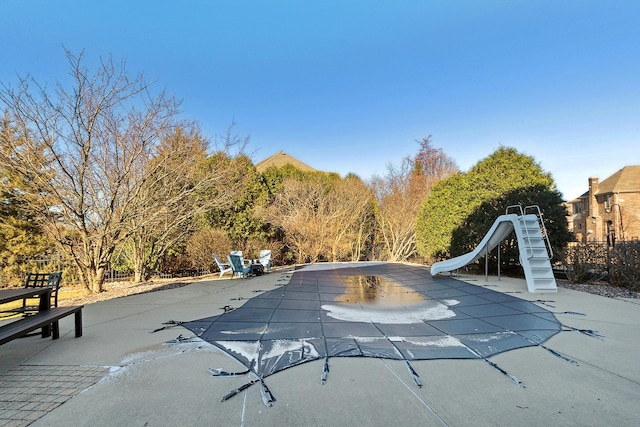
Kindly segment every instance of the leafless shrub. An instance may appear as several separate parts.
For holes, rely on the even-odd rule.
[[[616,246],[611,250],[610,259],[610,283],[617,286],[623,286],[630,290],[636,291],[640,290],[640,240],[618,242]]]
[[[231,242],[226,232],[219,229],[198,230],[192,235],[187,244],[186,250],[191,260],[192,266],[199,269],[204,269],[210,272],[218,271],[218,268],[213,259],[213,253],[217,254],[221,261],[226,262],[226,255],[232,250],[231,246]]]
[[[572,244],[561,255],[568,280],[572,283],[591,283],[605,280],[616,286],[625,287],[630,290],[640,290],[640,240],[617,242],[615,246],[610,246],[605,243],[596,242]]]
[[[578,243],[568,247],[561,256],[566,272],[568,280],[572,283],[583,283],[596,280],[602,280],[606,275],[607,257],[607,253],[606,249],[603,245],[590,243],[584,244]]]

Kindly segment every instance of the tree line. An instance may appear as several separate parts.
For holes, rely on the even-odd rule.
[[[460,172],[454,160],[432,145],[430,136],[418,141],[417,153],[405,157],[399,166],[389,165],[386,173],[366,181],[353,174],[342,177],[334,173],[301,171],[290,165],[258,171],[245,150],[249,139],[234,135],[232,126],[222,137],[207,138],[195,122],[182,119],[178,101],[164,92],[155,93],[142,74],[130,76],[125,63],[103,58],[94,72],[88,68],[83,54],[66,53],[72,83],[49,88],[28,75],[19,77],[15,87],[3,83],[0,88],[3,116],[0,126],[0,262],[4,278],[19,277],[18,257],[59,254],[73,261],[78,280],[94,292],[101,291],[108,267],[132,270],[135,281],[147,280],[153,273],[179,267],[213,269],[212,251],[223,255],[238,248],[250,255],[271,248],[276,264],[368,260],[404,261],[419,258],[425,261],[455,254],[473,243],[474,235],[459,230],[479,230],[507,203],[541,204],[561,246],[570,239],[560,197],[552,178],[530,157],[503,146],[466,173]]]

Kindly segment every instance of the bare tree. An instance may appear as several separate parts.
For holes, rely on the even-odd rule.
[[[310,262],[317,260],[324,242],[324,236],[322,224],[318,219],[317,210],[321,201],[324,190],[322,183],[317,180],[302,180],[294,178],[288,178],[283,181],[281,189],[267,209],[257,211],[256,214],[267,222],[283,230],[285,235],[284,239],[285,243],[296,255],[297,263]]]
[[[419,141],[420,149],[414,157],[406,156],[398,169],[389,164],[387,173],[385,177],[375,177],[370,181],[375,191],[378,207],[376,214],[378,235],[378,239],[383,247],[381,257],[390,261],[405,261],[416,253],[416,220],[419,209],[422,203],[430,193],[432,187],[436,182],[453,174],[458,170],[454,161],[443,153],[442,149],[438,149],[431,147],[430,136]]]
[[[339,178],[332,179],[319,173],[302,179],[296,178],[288,178],[283,183],[282,188],[266,211],[265,217],[266,221],[282,229],[285,234],[285,243],[297,254],[297,262],[315,262],[321,259],[336,261],[344,260],[360,253],[360,248],[354,250],[354,244],[362,244],[362,231],[360,226],[367,211],[371,207],[373,196],[358,177],[349,177],[343,180]]]
[[[460,170],[454,160],[445,154],[442,148],[434,148],[431,143],[432,134],[421,140],[417,141],[420,146],[419,151],[413,159],[414,167],[414,175],[421,177],[424,186],[430,190],[435,183],[456,173]]]
[[[125,241],[124,251],[134,270],[135,282],[146,280],[157,267],[163,256],[176,245],[185,243],[193,232],[197,219],[207,211],[228,205],[242,188],[245,177],[230,150],[234,147],[242,150],[247,141],[228,134],[216,153],[212,157],[207,154],[209,142],[201,136],[197,126],[181,125],[162,138],[155,157],[148,162],[145,175],[149,176],[134,197],[138,200],[134,204],[137,210],[127,223],[129,238]]]
[[[371,225],[369,220],[373,211],[373,193],[362,181],[359,177],[352,175],[338,181],[326,197],[326,225],[329,230],[329,235],[327,251],[332,261],[341,261],[349,259],[355,261],[359,260],[362,249],[371,230],[366,227]]]
[[[215,252],[223,262],[227,262],[226,254],[234,250],[232,243],[228,236],[227,232],[221,229],[199,229],[190,236],[186,246],[187,252],[194,268],[207,269],[209,272],[220,271],[212,256]]]
[[[163,93],[152,97],[149,85],[140,74],[130,79],[124,62],[117,64],[110,58],[101,60],[97,72],[91,73],[83,64],[83,54],[75,55],[66,51],[72,82],[69,89],[57,82],[53,92],[28,76],[19,78],[17,89],[2,85],[0,98],[21,137],[3,142],[0,160],[4,169],[18,176],[29,177],[21,190],[28,208],[37,213],[44,229],[76,263],[81,279],[92,292],[101,292],[105,270],[116,247],[134,234],[137,228],[131,225],[141,210],[141,205],[150,201],[141,196],[141,192],[155,177],[148,169],[149,160],[160,157],[158,150],[162,135],[168,134],[174,126],[178,103]]]

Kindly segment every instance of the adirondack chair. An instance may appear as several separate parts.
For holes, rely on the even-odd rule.
[[[242,256],[232,253],[228,255],[228,259],[231,266],[232,272],[232,279],[237,273],[243,279],[252,272],[252,266],[245,266],[241,257]]]
[[[213,257],[220,271],[219,279],[220,278],[222,278],[225,273],[228,272],[232,272],[231,264],[227,262],[222,262],[219,258],[216,253],[213,253]]]
[[[261,250],[259,259],[260,265],[261,263],[264,268],[265,273],[270,271],[271,263],[271,250]]]
[[[247,265],[252,263],[250,262],[252,261],[244,259],[242,251],[236,250],[237,251],[232,251],[230,254],[239,256],[242,262],[243,266],[247,266]]]

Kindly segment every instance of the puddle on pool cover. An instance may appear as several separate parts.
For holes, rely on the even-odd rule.
[[[335,298],[335,301],[345,304],[357,304],[372,305],[380,307],[393,307],[415,303],[424,302],[424,297],[412,289],[382,277],[371,275],[358,275],[345,278],[346,286],[345,293]]]

